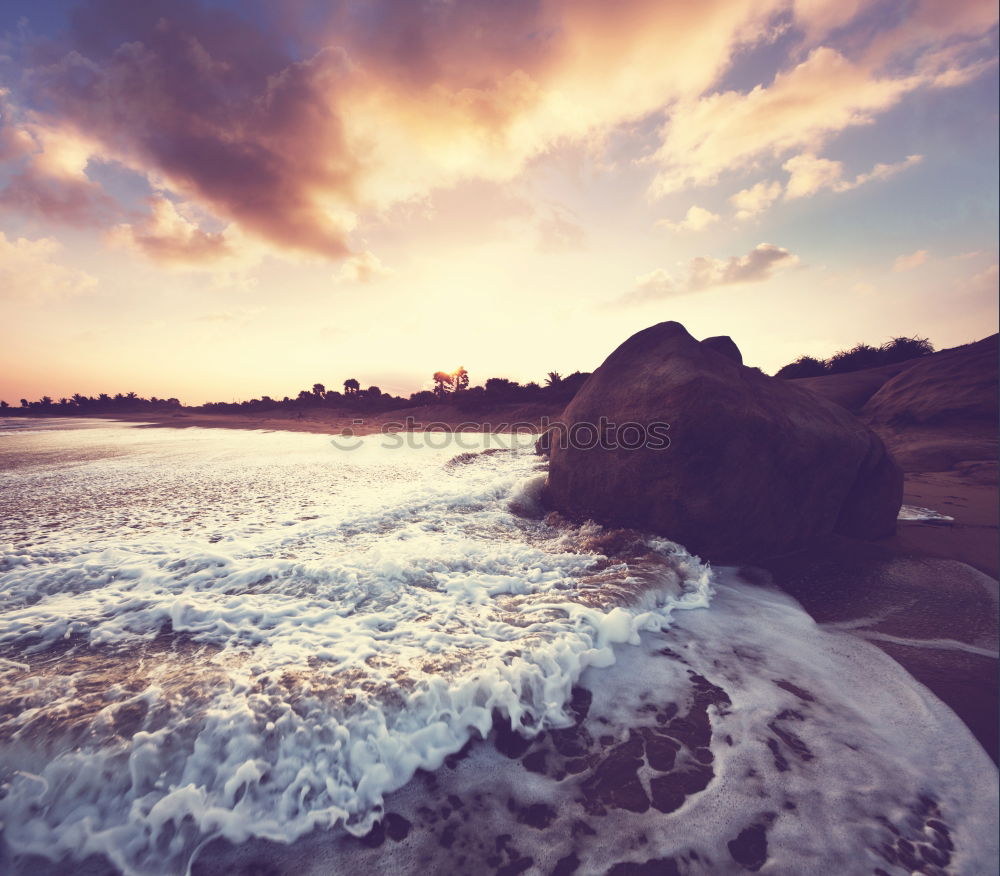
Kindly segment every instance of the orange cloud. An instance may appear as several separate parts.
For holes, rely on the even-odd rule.
[[[214,261],[232,253],[232,247],[223,232],[207,232],[183,215],[172,201],[160,194],[150,199],[150,213],[137,224],[121,224],[111,231],[112,243],[133,247],[154,260],[170,264],[193,265]]]
[[[11,170],[10,178],[0,192],[0,206],[31,216],[77,225],[103,224],[116,214],[117,208],[115,201],[87,176],[87,167],[96,148],[95,144],[69,125],[41,124],[30,120],[18,119],[7,90],[0,89],[0,162],[6,163]]]
[[[325,21],[309,20],[286,40],[220,9],[158,0],[137,4],[120,0],[91,0],[76,12],[70,43],[48,47],[43,56],[57,60],[25,69],[23,100],[43,128],[86,133],[78,151],[37,139],[38,150],[0,195],[7,205],[72,222],[113,206],[85,173],[91,159],[117,162],[146,177],[154,189],[191,204],[279,250],[346,259],[360,215],[382,215],[388,208],[468,180],[509,181],[542,154],[564,143],[598,143],[618,126],[666,114],[651,161],[656,170],[653,195],[714,182],[722,173],[795,152],[816,155],[825,139],[850,126],[866,124],[916,88],[955,86],[985,69],[962,48],[992,21],[987,4],[962,1],[957,23],[941,25],[930,2],[913,7],[919,34],[910,38],[905,14],[856,57],[821,44],[831,30],[850,22],[863,7],[857,1],[797,0],[790,13],[803,39],[804,59],[752,91],[709,93],[741,47],[760,46],[775,37],[775,19],[790,12],[784,0],[620,0],[545,0],[521,4],[481,0],[433,4],[385,0],[332,6]],[[222,249],[222,239],[193,231],[161,233],[162,215],[127,221],[137,247],[162,260],[192,260]],[[278,47],[296,42],[313,46],[308,57],[293,60]],[[0,149],[16,152],[17,143],[6,134]],[[889,57],[910,59],[884,72]],[[741,212],[758,212],[750,194]],[[952,42],[930,36],[939,25]]]

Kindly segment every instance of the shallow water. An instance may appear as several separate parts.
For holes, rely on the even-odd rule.
[[[795,603],[713,571],[669,541],[542,518],[536,497],[545,468],[530,450],[496,436],[463,436],[464,448],[431,436],[431,446],[387,448],[378,435],[345,452],[320,435],[199,429],[171,430],[82,421],[0,423],[0,818],[7,868],[38,871],[37,854],[59,862],[102,855],[125,873],[183,872],[193,860],[225,860],[219,841],[238,851],[275,841],[307,849],[317,835],[340,840],[336,869],[407,869],[393,854],[348,865],[388,803],[405,808],[418,769],[449,778],[455,795],[530,792],[555,809],[578,796],[590,773],[526,775],[487,745],[452,769],[441,763],[504,718],[542,747],[553,732],[583,726],[572,706],[575,684],[589,690],[606,732],[589,731],[590,772],[661,710],[700,702],[692,673],[729,699],[710,704],[711,738],[688,753],[715,764],[704,784],[673,808],[654,804],[670,781],[651,769],[648,738],[639,782],[649,805],[601,844],[566,835],[585,855],[577,872],[603,872],[615,861],[679,855],[690,870],[742,824],[766,824],[774,866],[819,872],[892,871],[875,835],[930,800],[950,827],[948,871],[978,873],[996,847],[995,769],[962,724],[886,657],[863,643],[819,630]],[[622,807],[602,804],[600,787],[580,816],[608,831]],[[477,872],[438,842],[443,870]],[[396,850],[404,857],[437,829],[427,823]],[[528,872],[545,872],[555,858],[533,851]],[[485,807],[478,823],[515,817]],[[547,847],[558,848],[559,820],[547,828]],[[644,858],[625,840],[645,835]],[[677,829],[699,856],[677,848]],[[781,798],[798,800],[792,816]]]

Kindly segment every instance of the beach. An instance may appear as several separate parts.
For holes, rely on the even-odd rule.
[[[0,630],[7,703],[3,708],[5,867],[12,872],[61,873],[70,854],[77,872],[180,872],[188,861],[196,872],[419,872],[428,865],[455,873],[634,872],[736,872],[768,866],[803,871],[807,860],[846,872],[914,859],[925,872],[975,872],[991,853],[996,818],[988,735],[976,718],[943,704],[961,688],[953,664],[936,683],[898,651],[959,657],[995,667],[995,628],[969,626],[966,600],[953,630],[939,626],[948,583],[935,579],[934,625],[914,630],[910,611],[893,627],[844,583],[824,606],[794,590],[793,568],[711,568],[665,540],[547,517],[536,501],[545,465],[528,438],[473,451],[427,446],[387,450],[373,434],[355,451],[337,450],[326,435],[239,428],[149,429],[137,424],[54,420],[17,425],[6,437],[7,503],[19,503],[21,527],[8,531]],[[840,824],[821,844],[804,841],[804,824]],[[882,601],[912,603],[912,575]],[[841,549],[826,557],[842,572],[858,555]],[[916,520],[899,524],[905,533],[945,528]],[[959,673],[970,697],[982,695],[967,667]],[[856,786],[862,775],[879,791],[871,798]],[[35,489],[46,490],[48,505],[32,503]],[[856,567],[846,584],[869,584]],[[45,820],[30,818],[44,799]],[[912,497],[948,508],[924,492]]]

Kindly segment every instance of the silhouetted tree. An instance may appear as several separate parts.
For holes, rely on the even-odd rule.
[[[434,393],[439,399],[443,399],[448,393],[448,388],[453,385],[454,379],[452,375],[442,371],[434,372],[433,379],[435,384]]]
[[[891,364],[925,356],[933,353],[935,349],[932,343],[927,338],[911,337],[897,337],[886,342],[879,348],[883,364]]]
[[[840,350],[829,359],[828,366],[829,373],[833,374],[850,372],[877,366],[881,363],[880,354],[878,349],[867,344],[860,343],[848,350]]]
[[[360,384],[355,378],[350,378],[344,381],[344,386],[345,396],[356,396],[360,389]]]
[[[826,363],[813,357],[807,356],[802,356],[794,362],[784,366],[776,372],[775,376],[784,379],[792,379],[821,376],[827,373]]]
[[[0,409],[5,409],[9,407],[8,403],[4,400],[0,400]]]
[[[469,386],[469,376],[467,371],[464,366],[460,366],[452,375],[454,392],[461,392],[467,390]]]
[[[557,371],[552,371],[547,373],[545,385],[549,387],[558,387],[562,381],[562,377]]]
[[[321,383],[317,383],[313,385],[312,390],[313,395],[320,399],[324,398],[325,390],[325,386]]]
[[[934,347],[928,339],[916,337],[895,337],[876,348],[862,342],[847,350],[841,350],[825,361],[809,356],[802,356],[794,362],[779,369],[775,376],[789,379],[846,373],[900,362],[928,355],[934,352]]]
[[[569,400],[577,393],[590,376],[590,373],[577,371],[563,378],[559,385],[555,390],[557,397],[563,399]]]
[[[485,384],[485,389],[488,394],[493,395],[508,395],[521,386],[517,383],[507,378],[489,378]]]
[[[377,399],[381,398],[383,394],[381,390],[378,386],[373,385],[368,388],[365,392],[366,397],[372,399]]]

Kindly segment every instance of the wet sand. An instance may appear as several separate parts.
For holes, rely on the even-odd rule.
[[[339,409],[312,408],[296,413],[280,411],[253,413],[216,413],[187,409],[181,412],[94,415],[93,418],[145,424],[160,428],[220,428],[302,432],[335,435],[348,431],[354,435],[377,434],[385,430],[423,431],[429,428],[435,430],[509,432],[512,428],[539,431],[549,422],[556,421],[563,407],[544,404],[521,404],[501,405],[478,411],[463,411],[452,404],[409,407],[378,412],[362,412]]]

